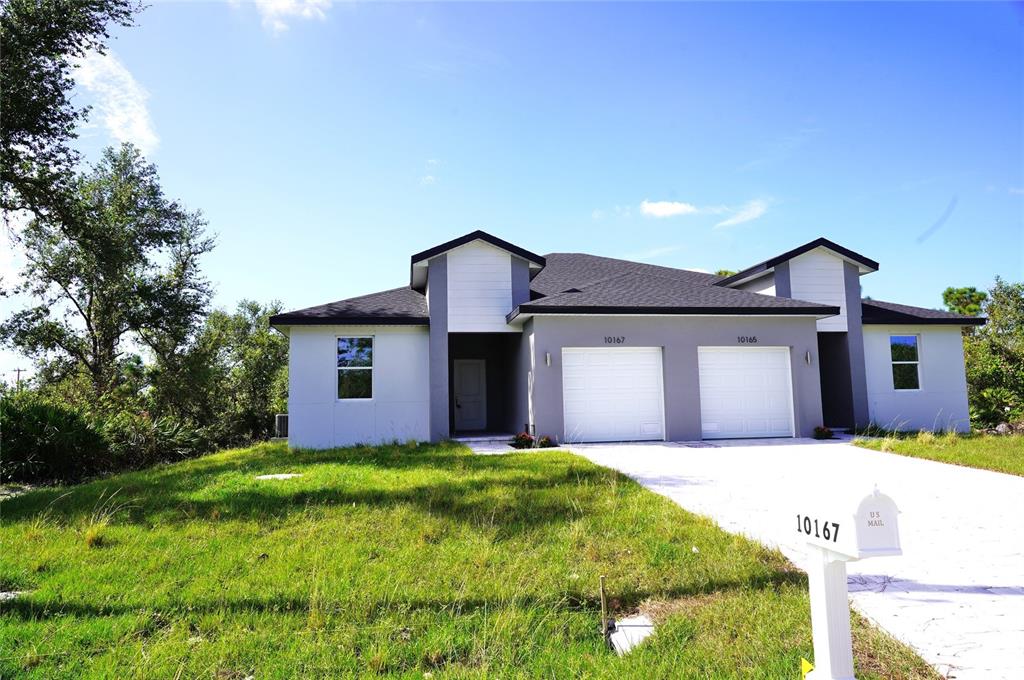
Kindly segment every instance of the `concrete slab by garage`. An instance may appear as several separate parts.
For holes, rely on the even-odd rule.
[[[964,680],[1024,678],[1024,478],[861,449],[845,441],[781,440],[715,442],[714,448],[659,443],[574,445],[569,448],[595,462],[621,471],[690,511],[711,517],[725,529],[779,548],[799,566],[805,561],[805,549],[792,529],[791,512],[794,500],[806,489],[855,489],[870,492],[876,484],[898,503],[904,555],[849,563],[849,587],[852,602],[860,612],[915,650],[949,679]]]

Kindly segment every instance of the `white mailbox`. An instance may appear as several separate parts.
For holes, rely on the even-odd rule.
[[[836,494],[807,502],[807,507],[801,507],[795,513],[795,528],[800,537],[808,544],[836,553],[847,560],[856,560],[872,557],[902,555],[898,527],[898,508],[891,498],[875,489],[872,493],[865,495]]]
[[[868,495],[851,495],[840,492],[832,492],[815,500],[805,499],[795,511],[795,528],[800,537],[809,546],[807,567],[811,605],[815,670],[806,676],[815,680],[854,680],[854,674],[847,585],[846,562],[873,557],[901,555],[897,507],[894,501],[876,489]]]

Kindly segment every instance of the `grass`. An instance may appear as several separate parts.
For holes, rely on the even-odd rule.
[[[34,490],[0,504],[0,589],[26,592],[0,605],[0,677],[44,678],[114,677],[123,678],[435,677],[798,678],[800,657],[812,658],[806,579],[781,554],[719,529],[618,474],[561,451],[476,457],[457,445],[401,446],[294,452],[269,444],[118,476],[70,488]],[[854,616],[855,649],[859,678],[937,678],[916,655]],[[599,637],[597,583],[605,573],[613,611],[618,616],[645,608],[660,622],[655,636],[623,659],[606,650]],[[301,472],[290,480],[258,481],[255,474]]]
[[[986,434],[964,435],[954,433],[936,434],[923,431],[919,433],[887,433],[880,439],[856,439],[855,444],[866,448],[964,466],[1024,476],[1024,435],[990,435]]]

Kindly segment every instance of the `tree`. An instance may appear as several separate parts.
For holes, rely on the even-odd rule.
[[[212,429],[222,445],[234,445],[267,438],[273,430],[273,414],[282,410],[287,388],[287,339],[268,326],[269,317],[281,310],[277,301],[265,307],[254,301],[242,300],[234,313],[217,310],[210,313],[201,330],[187,348],[172,356],[157,358],[151,370],[152,406],[155,413],[177,417]]]
[[[728,277],[738,273],[734,270],[726,269],[720,269],[715,272],[715,275],[724,277]]]
[[[206,310],[212,290],[198,270],[199,258],[213,248],[213,241],[205,236],[203,217],[164,197],[155,166],[146,162],[135,148],[126,143],[119,149],[106,148],[100,163],[74,183],[74,221],[68,222],[65,215],[45,212],[29,222],[19,237],[27,258],[22,282],[15,290],[39,301],[38,305],[16,312],[0,326],[0,339],[37,360],[64,365],[68,372],[85,369],[97,396],[108,395],[114,388],[126,339],[150,349],[158,356],[171,354],[190,337]]]
[[[980,291],[973,287],[963,287],[959,288],[947,287],[943,293],[943,302],[947,309],[952,312],[969,316],[978,316],[981,312],[983,304],[988,296],[984,291]]]
[[[995,284],[990,290],[982,310],[988,318],[986,324],[975,333],[964,337],[964,348],[971,417],[978,425],[989,426],[1006,421],[1016,421],[1024,418],[1024,283],[1008,283],[997,276]]]
[[[4,211],[28,210],[40,217],[47,213],[61,213],[67,218],[77,204],[73,196],[73,169],[79,157],[69,144],[76,136],[75,128],[87,115],[87,108],[75,108],[69,96],[74,84],[70,75],[74,59],[93,51],[104,53],[110,25],[129,26],[142,5],[133,0],[6,0],[0,4],[0,43],[4,52],[0,64],[0,90],[3,94],[0,121],[0,206]]]
[[[207,323],[214,327],[223,326],[230,339],[226,358],[229,366],[229,392],[232,404],[231,420],[239,429],[239,434],[246,439],[266,439],[273,432],[273,415],[280,407],[282,386],[286,389],[288,343],[286,338],[269,327],[269,317],[281,311],[280,303],[276,302],[265,308],[253,301],[244,300],[238,304],[236,314],[230,315],[214,312]]]

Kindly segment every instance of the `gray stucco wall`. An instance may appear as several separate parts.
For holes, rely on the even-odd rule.
[[[449,364],[447,304],[447,257],[443,254],[430,260],[428,266],[428,285],[427,289],[430,318],[429,337],[429,354],[430,434],[431,441],[436,442],[449,438],[450,434],[449,421]]]
[[[511,259],[511,278],[512,308],[530,300],[530,290],[529,265],[527,261],[514,256]]]
[[[858,427],[865,427],[870,424],[869,402],[867,392],[867,385],[862,317],[861,289],[859,281],[860,276],[857,266],[848,262],[844,262],[844,271],[848,333],[849,367],[850,367],[854,424]]]
[[[792,293],[790,267],[789,261],[785,261],[776,265],[774,271],[776,296],[781,297],[792,298]]]
[[[533,320],[527,320],[523,326],[523,332],[514,336],[518,344],[514,358],[512,421],[514,431],[519,432],[525,430],[529,419],[528,406],[528,392],[529,386],[528,379],[531,368],[529,348],[529,337],[533,330]]]
[[[563,347],[605,347],[605,336],[625,336],[625,347],[663,347],[663,357],[666,434],[669,441],[701,440],[697,346],[737,346],[737,336],[757,335],[759,346],[786,346],[791,348],[791,359],[795,427],[797,436],[810,436],[815,426],[822,424],[819,370],[817,362],[817,332],[814,318],[700,317],[537,317],[533,318],[536,348],[536,374],[534,386],[534,400],[537,435],[550,435],[560,440],[564,437],[561,367],[561,351]],[[811,352],[812,362],[809,366],[805,360],[805,352]],[[545,354],[550,353],[551,365],[545,366]]]

